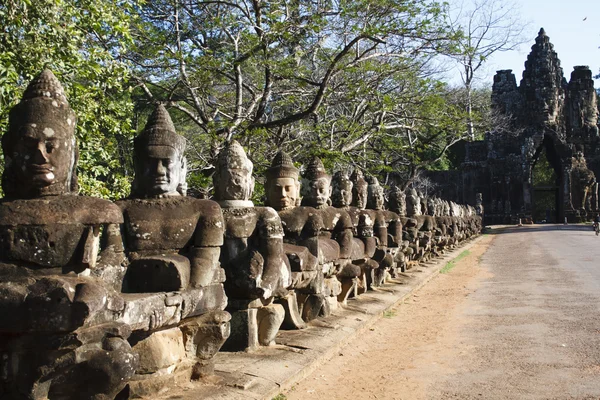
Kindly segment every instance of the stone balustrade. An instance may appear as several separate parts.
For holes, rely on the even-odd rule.
[[[23,399],[119,399],[151,396],[173,385],[213,374],[212,358],[219,351],[251,350],[276,344],[278,329],[301,329],[317,318],[325,318],[360,294],[394,282],[402,273],[481,233],[481,209],[424,196],[412,188],[406,192],[394,186],[386,196],[376,177],[338,171],[332,179],[318,158],[310,160],[302,177],[287,153],[279,152],[266,174],[267,206],[255,206],[250,200],[254,187],[253,167],[241,145],[233,140],[221,152],[214,177],[214,200],[200,200],[186,196],[185,140],[177,134],[166,108],[158,106],[141,134],[135,140],[135,176],[130,197],[113,203],[77,195],[75,120],[61,85],[48,69],[31,82],[20,103],[10,112],[10,128],[1,141],[6,163],[2,183],[6,196],[0,203],[0,398]]]

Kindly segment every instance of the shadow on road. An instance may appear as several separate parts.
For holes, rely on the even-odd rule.
[[[554,224],[542,224],[518,226],[508,226],[504,225],[496,226],[493,225],[485,228],[482,233],[489,234],[502,234],[513,233],[536,232],[562,230],[571,231],[594,232],[591,223],[589,224],[576,224],[572,225]]]

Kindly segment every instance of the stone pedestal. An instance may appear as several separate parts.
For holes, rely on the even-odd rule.
[[[230,351],[248,351],[256,348],[260,346],[269,346],[275,344],[275,337],[284,320],[286,314],[284,306],[280,304],[261,305],[260,301],[248,302],[233,300],[233,304],[240,306],[246,303],[247,307],[237,310],[230,308],[229,311],[232,317],[231,322],[231,333],[229,338],[223,346],[223,350]],[[259,304],[252,304],[258,302]]]
[[[139,359],[139,364],[132,379],[129,383],[129,397],[134,398],[140,398],[153,395],[170,386],[214,374],[214,363],[212,359],[230,335],[230,314],[219,310],[183,320],[178,326],[155,331],[151,333],[141,332],[134,334],[130,340],[134,343],[132,349]]]

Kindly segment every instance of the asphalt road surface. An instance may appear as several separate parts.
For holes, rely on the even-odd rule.
[[[468,321],[462,329],[464,343],[469,343],[474,347],[455,374],[440,381],[440,393],[444,398],[587,399],[600,399],[600,237],[596,237],[589,226],[563,225],[511,228],[498,235],[482,259],[482,264],[492,275],[483,281],[470,298],[465,311]]]
[[[369,334],[350,344],[340,355],[321,367],[287,394],[288,398],[375,399],[600,399],[600,237],[596,237],[590,226],[570,225],[543,225],[499,230],[486,236],[481,245],[447,274],[440,275],[421,290],[391,318],[383,318]]]

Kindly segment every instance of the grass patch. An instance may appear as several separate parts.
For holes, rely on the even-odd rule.
[[[448,262],[440,271],[440,273],[444,274],[449,272],[456,266],[457,262],[469,255],[472,253],[468,250],[466,250],[461,253],[454,259]]]
[[[272,398],[272,400],[285,400],[288,398],[283,394],[278,394],[278,395]]]
[[[386,318],[391,318],[396,316],[396,310],[394,309],[390,309],[392,310],[387,310],[383,312],[383,317]]]

